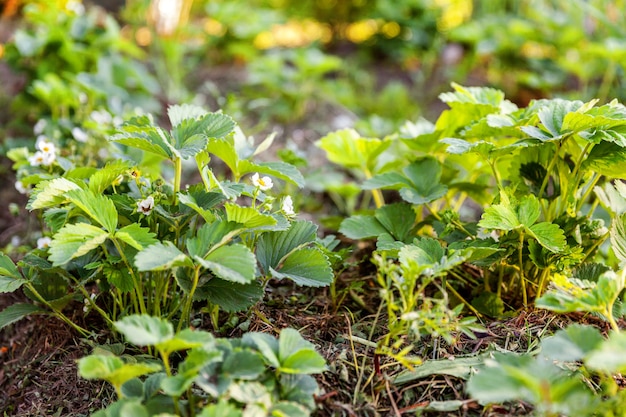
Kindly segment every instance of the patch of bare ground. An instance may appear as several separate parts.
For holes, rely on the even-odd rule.
[[[52,317],[40,315],[28,317],[0,331],[1,364],[0,371],[0,409],[4,416],[28,417],[51,416],[77,417],[90,415],[110,401],[112,390],[103,381],[88,381],[78,376],[76,361],[89,353],[89,347],[73,333],[67,325]],[[15,294],[0,294],[0,310],[11,304],[25,301]]]

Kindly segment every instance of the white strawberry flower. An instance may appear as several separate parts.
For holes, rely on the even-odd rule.
[[[48,248],[51,242],[51,238],[49,237],[42,237],[37,240],[37,248],[39,249],[43,249]]]
[[[294,216],[295,214],[293,203],[291,196],[286,196],[283,200],[281,209],[284,214],[288,216]]]
[[[273,187],[273,183],[271,179],[268,176],[260,177],[259,173],[254,173],[251,179],[254,186],[259,188],[260,190],[265,191],[270,189]]]
[[[24,184],[23,182],[18,180],[17,182],[16,180],[15,186],[16,190],[21,194],[27,194],[29,190]]]
[[[71,132],[75,140],[79,142],[83,143],[87,142],[88,138],[88,134],[85,131],[78,127],[74,127]]]
[[[39,166],[43,164],[44,159],[44,155],[42,152],[38,151],[36,153],[30,156],[29,156],[28,160],[31,166]]]
[[[47,121],[44,119],[39,119],[35,125],[34,126],[33,130],[36,135],[41,135],[45,129],[45,128],[47,125]]]
[[[150,215],[151,212],[154,208],[154,199],[151,195],[145,199],[138,202],[137,205],[137,211],[147,216]]]
[[[48,138],[43,135],[41,135],[37,137],[36,146],[36,148],[40,151],[44,153],[50,153],[54,154],[56,152],[56,148],[54,144],[55,143],[50,142]]]

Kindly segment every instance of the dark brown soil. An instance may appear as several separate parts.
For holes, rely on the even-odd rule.
[[[76,362],[79,358],[89,354],[89,348],[85,342],[77,338],[68,326],[54,318],[43,315],[28,317],[0,331],[0,359],[2,363],[0,370],[0,409],[4,416],[35,417],[42,416],[87,416],[101,408],[111,400],[111,390],[106,383],[99,381],[88,381],[78,376]],[[0,294],[0,310],[15,302],[23,302],[17,294]]]

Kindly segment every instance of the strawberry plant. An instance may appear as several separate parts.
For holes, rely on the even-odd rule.
[[[2,292],[14,291],[24,284],[36,301],[42,301],[67,322],[61,311],[72,300],[85,300],[85,313],[98,313],[109,323],[129,314],[149,314],[177,319],[179,331],[190,320],[194,300],[205,302],[216,327],[219,309],[234,311],[246,309],[263,298],[264,288],[270,279],[288,279],[305,286],[327,286],[333,281],[333,272],[316,236],[317,227],[309,222],[296,220],[290,195],[279,200],[268,194],[274,184],[269,176],[301,186],[304,180],[294,166],[281,162],[254,162],[250,157],[268,147],[272,137],[257,148],[238,131],[231,117],[220,113],[208,113],[197,106],[171,106],[168,112],[172,129],[168,131],[154,124],[149,116],[136,117],[125,123],[111,139],[120,152],[121,160],[112,161],[100,168],[58,168],[57,174],[42,178],[31,193],[28,208],[41,211],[51,237],[48,246],[34,251],[19,262],[19,269],[3,256]],[[171,162],[173,177],[171,184],[159,173],[141,174],[159,168],[160,164],[142,165],[146,153]],[[182,187],[184,160],[194,160],[203,183]],[[212,157],[219,157],[230,169],[232,180],[220,179],[211,167]],[[19,318],[14,309],[0,313],[2,327]],[[144,151],[143,155],[126,151],[129,147]],[[29,314],[29,308],[21,306],[20,313]],[[251,181],[242,181],[242,177],[250,174]],[[133,155],[141,160],[132,162]]]
[[[541,295],[554,275],[580,266],[598,255],[598,249],[608,236],[598,205],[603,194],[599,186],[622,176],[626,156],[623,132],[626,125],[626,108],[615,101],[598,107],[596,101],[539,100],[521,109],[505,99],[502,92],[487,88],[466,88],[454,84],[455,92],[440,95],[451,108],[443,112],[435,124],[408,125],[404,132],[378,141],[386,146],[374,148],[375,139],[362,140],[356,132],[350,135],[340,132],[325,137],[319,143],[333,162],[361,172],[361,188],[373,192],[377,210],[372,214],[359,214],[344,220],[339,231],[353,239],[376,238],[378,251],[397,251],[410,244],[424,232],[437,238],[441,245],[454,251],[480,247],[486,257],[459,262],[448,275],[455,278],[450,288],[469,285],[488,291],[473,299],[472,304],[478,311],[492,315],[502,314],[502,293],[507,293],[526,305],[530,299]],[[463,262],[472,263],[484,271],[483,282],[476,282],[464,271]],[[384,205],[382,190],[396,190],[404,205]]]
[[[125,361],[101,348],[102,353],[90,355],[79,360],[78,365],[79,374],[86,379],[102,379],[114,386],[119,399],[105,409],[91,415],[95,417],[188,415],[207,416],[277,415],[288,416],[309,416],[315,406],[313,395],[318,391],[317,382],[310,374],[322,373],[326,368],[324,359],[316,351],[314,346],[293,329],[283,329],[277,339],[267,334],[250,332],[239,339],[217,339],[207,332],[187,329],[175,333],[172,324],[161,318],[135,315],[129,316],[113,324],[132,345],[153,348],[158,352],[161,361]],[[171,357],[186,350],[184,358],[177,366],[172,364]]]

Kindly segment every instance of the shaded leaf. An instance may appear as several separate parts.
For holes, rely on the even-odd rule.
[[[288,230],[263,233],[259,238],[257,242],[256,251],[257,258],[265,273],[267,274],[271,268],[277,268],[283,258],[295,249],[307,244],[314,242],[316,237],[317,226],[310,222],[306,221],[294,221]]]
[[[199,264],[208,269],[219,278],[228,281],[243,284],[251,283],[255,279],[256,259],[254,255],[246,246],[239,244],[222,246],[212,251],[204,258],[196,257],[195,259]]]
[[[274,278],[281,279],[290,279],[299,285],[315,287],[327,286],[332,283],[334,276],[333,272],[327,257],[322,252],[315,248],[304,248],[295,251],[289,255],[277,269],[270,268],[271,273]]]
[[[5,308],[4,310],[0,311],[0,329],[14,323],[31,314],[40,313],[45,313],[47,311],[35,305],[26,303],[15,303]]]

